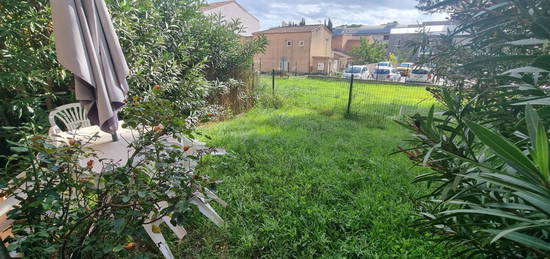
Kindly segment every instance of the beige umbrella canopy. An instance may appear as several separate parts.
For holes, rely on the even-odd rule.
[[[91,123],[100,127],[102,131],[115,134],[118,128],[118,118],[117,113],[124,104],[125,97],[129,90],[126,78],[130,73],[104,0],[50,0],[51,5],[58,62],[75,75],[75,82],[76,98],[84,108]]]

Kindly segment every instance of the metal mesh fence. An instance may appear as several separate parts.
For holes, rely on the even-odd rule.
[[[365,81],[361,80],[319,76],[293,76],[282,73],[275,73],[275,75],[265,75],[261,77],[264,94],[274,94],[283,99],[287,104],[308,109],[313,109],[328,115],[339,115],[352,116],[381,122],[385,122],[405,116],[412,115],[416,113],[426,113],[437,102],[426,88],[435,86],[428,85],[412,84],[378,81]]]

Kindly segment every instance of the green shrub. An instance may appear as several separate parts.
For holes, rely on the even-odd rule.
[[[165,89],[165,98],[172,100],[179,105],[183,114],[199,113],[211,104],[219,104],[217,98],[225,89],[216,86],[224,85],[237,86],[237,94],[245,94],[251,79],[246,76],[251,67],[253,54],[263,50],[265,44],[263,38],[257,40],[253,39],[242,44],[238,33],[241,27],[239,22],[224,22],[219,16],[205,17],[200,10],[203,1],[193,0],[171,0],[167,1],[136,0],[132,1],[110,1],[110,8],[132,74],[129,79],[132,95],[139,96],[157,83]],[[240,80],[241,84],[235,84],[230,80]]]
[[[50,11],[46,0],[17,1],[13,0],[0,1],[0,138],[0,165],[4,165],[4,160],[1,156],[11,154],[6,140],[16,141],[28,132],[36,131],[44,131],[47,124],[46,119],[46,110],[54,108],[58,104],[63,104],[72,100],[68,91],[71,77],[56,61],[55,48],[51,40],[52,27]]]
[[[18,191],[28,196],[18,206],[8,213],[8,217],[16,222],[13,226],[14,237],[6,240],[11,243],[9,249],[22,253],[28,258],[105,258],[154,256],[159,253],[157,245],[151,242],[142,225],[157,221],[167,215],[171,216],[174,224],[190,223],[191,219],[186,216],[193,207],[189,200],[215,183],[206,176],[198,173],[188,166],[192,160],[200,159],[200,153],[195,157],[189,155],[185,147],[174,141],[183,137],[192,137],[193,131],[178,109],[177,104],[162,98],[162,90],[148,91],[146,98],[136,99],[125,109],[126,125],[139,131],[139,136],[132,144],[127,163],[120,164],[107,158],[98,159],[98,154],[85,146],[87,141],[63,143],[60,147],[40,135],[28,136],[25,141],[12,147],[18,153],[9,157],[9,161],[18,164],[16,169],[8,165],[6,170],[13,170],[22,175],[10,184],[10,188],[21,186]],[[1,194],[7,196],[13,194],[15,188]],[[26,170],[18,170],[22,164]],[[92,170],[99,167],[100,173]]]
[[[220,17],[205,17],[200,10],[204,3],[200,0],[170,0],[164,1],[142,0],[115,1],[106,0],[127,61],[132,72],[128,79],[131,91],[130,96],[140,97],[155,85],[163,85],[164,97],[173,101],[181,112],[181,116],[192,116],[199,120],[212,110],[211,105],[230,103],[219,101],[239,96],[249,96],[255,86],[253,78],[249,76],[252,65],[252,56],[266,46],[265,38],[253,39],[243,43],[237,33],[240,29],[240,22],[222,22]],[[31,0],[22,2],[17,0],[2,0],[0,4],[0,109],[0,156],[10,154],[6,140],[17,141],[23,135],[46,131],[48,124],[46,120],[48,111],[60,105],[74,102],[71,83],[72,76],[57,63],[52,32],[51,13],[47,0]],[[224,97],[212,81],[228,82],[231,78],[243,82],[232,89],[229,95]],[[230,109],[238,113],[252,106],[251,98],[241,98],[231,103]],[[5,160],[0,160],[0,165],[4,164]]]
[[[141,245],[134,253],[142,255],[156,250],[154,245],[147,242],[141,226],[158,201],[167,200],[170,208],[156,211],[158,215],[171,213],[176,222],[182,222],[188,207],[187,197],[210,182],[198,175],[191,177],[179,163],[184,160],[181,148],[157,146],[162,135],[191,134],[194,125],[211,117],[219,103],[225,86],[230,86],[231,96],[246,96],[253,92],[254,83],[249,75],[253,55],[265,47],[265,38],[253,39],[243,44],[236,33],[239,29],[239,22],[224,23],[219,17],[205,17],[200,10],[205,2],[200,0],[176,0],[156,1],[150,0],[106,1],[132,74],[128,79],[131,90],[129,100],[136,98],[140,101],[127,106],[121,115],[129,127],[163,125],[163,130],[159,132],[146,131],[133,148],[148,161],[154,162],[155,166],[147,166],[142,163],[116,166],[110,161],[104,161],[106,170],[98,179],[109,188],[103,190],[81,178],[89,173],[89,169],[80,167],[76,162],[82,156],[95,157],[94,153],[78,145],[55,148],[45,141],[47,111],[59,105],[74,102],[71,84],[72,76],[57,63],[48,0],[2,0],[0,4],[0,153],[2,172],[0,186],[4,188],[9,180],[33,164],[31,173],[15,182],[32,181],[36,185],[29,190],[29,198],[9,215],[18,221],[13,231],[18,242],[12,248],[25,253],[29,258],[49,256],[76,257],[131,256],[122,246],[131,241]],[[162,88],[153,98],[148,94],[155,84]],[[75,197],[66,194],[75,189],[82,195]],[[168,189],[174,192],[176,198],[165,196]],[[245,108],[251,106],[249,98],[242,98],[247,101]],[[224,87],[215,87],[214,80]]]
[[[550,67],[548,47],[550,36],[550,4],[541,0],[496,2],[474,1],[443,1],[421,0],[419,6],[425,10],[447,11],[461,23],[456,31],[436,39],[425,37],[423,45],[437,51],[436,55],[425,57],[427,61],[435,63],[438,76],[445,79],[446,87],[432,90],[437,99],[444,105],[443,113],[435,113],[433,109],[428,115],[416,115],[403,124],[416,134],[411,147],[403,148],[403,152],[420,165],[432,168],[433,172],[419,177],[414,181],[427,183],[435,188],[431,194],[420,199],[418,210],[423,217],[418,225],[439,235],[442,242],[459,249],[462,255],[472,256],[478,254],[497,257],[550,257],[550,214],[548,210],[550,187],[548,180],[548,148],[547,129],[550,124],[548,83]]]

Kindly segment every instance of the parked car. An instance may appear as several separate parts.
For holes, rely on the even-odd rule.
[[[392,67],[391,63],[386,61],[382,62],[378,62],[376,66],[376,68],[388,67]]]
[[[380,68],[376,68],[374,72],[373,77],[375,80],[400,82],[399,81],[401,80],[401,76],[397,69],[389,67],[378,67]]]
[[[434,79],[430,69],[428,68],[417,68],[412,70],[409,77],[407,81],[413,82],[428,83],[433,83],[433,79]]]
[[[401,63],[397,68],[397,69],[401,75],[402,76],[407,77],[411,74],[410,73],[414,66],[414,63],[410,63],[409,62],[405,63]]]
[[[369,71],[367,66],[351,66],[345,70],[343,74],[344,78],[351,78],[353,74],[354,79],[356,79],[367,80],[369,77]]]

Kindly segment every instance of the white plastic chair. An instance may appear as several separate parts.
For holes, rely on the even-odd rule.
[[[87,118],[84,110],[79,103],[72,103],[74,104],[69,104],[58,107],[49,113],[49,122],[55,133],[60,132],[62,128],[57,125],[57,121],[61,121],[65,126],[67,131],[72,131],[91,126],[91,122]]]

